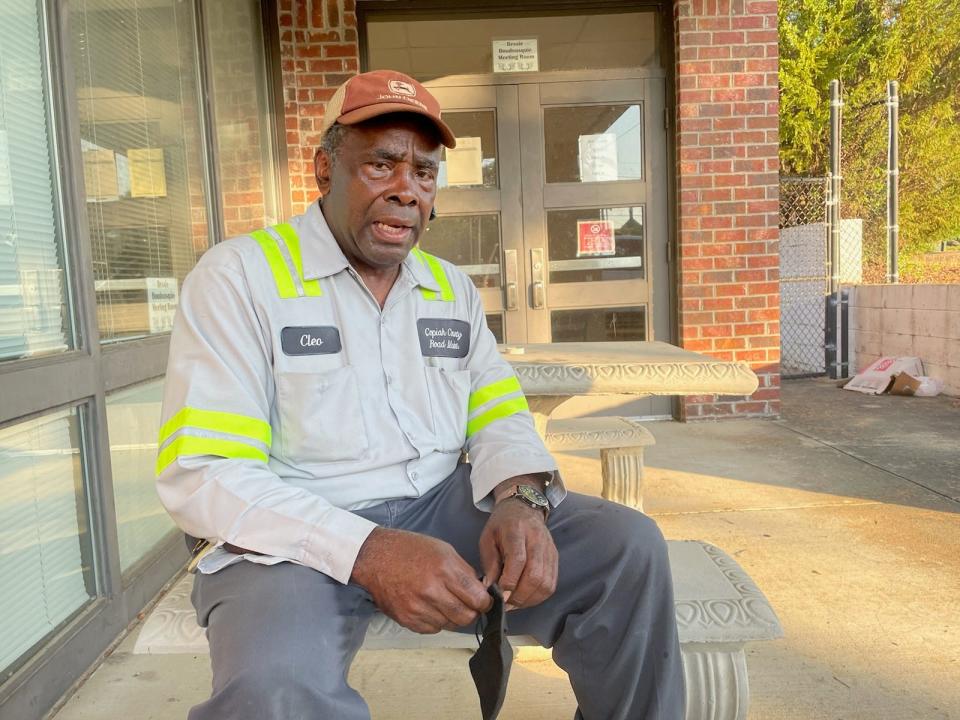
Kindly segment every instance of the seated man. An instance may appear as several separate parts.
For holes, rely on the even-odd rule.
[[[326,130],[314,164],[321,199],[289,222],[225,242],[208,251],[185,282],[171,342],[158,461],[158,491],[166,508],[185,532],[212,544],[199,563],[193,597],[200,624],[207,628],[213,673],[212,698],[192,709],[190,720],[368,719],[370,711],[345,678],[372,616],[377,610],[417,633],[470,627],[492,602],[486,587],[498,582],[509,604],[511,631],[535,636],[569,674],[584,720],[677,719],[684,715],[684,687],[665,543],[654,522],[639,512],[596,498],[567,493],[534,425],[518,381],[487,328],[479,295],[466,274],[415,247],[432,213],[442,145],[454,147],[455,137],[440,117],[439,104],[422,85],[402,74],[378,70],[353,77],[339,89],[326,108]]]

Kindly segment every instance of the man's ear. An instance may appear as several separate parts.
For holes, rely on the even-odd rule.
[[[315,177],[320,195],[324,196],[329,192],[331,184],[331,178],[332,164],[328,155],[323,149],[318,148],[314,156],[314,163]]]

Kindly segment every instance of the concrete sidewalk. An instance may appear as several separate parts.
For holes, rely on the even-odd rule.
[[[646,506],[669,538],[709,540],[733,555],[767,595],[785,627],[786,639],[748,647],[752,703],[749,717],[760,720],[960,718],[960,440],[960,400],[871,397],[840,391],[828,380],[789,381],[784,388],[784,420],[692,424],[650,423],[658,444],[647,453]],[[59,720],[179,719],[209,692],[210,675],[207,656],[137,656],[130,654],[136,631],[93,674],[55,717]],[[476,696],[467,668],[468,651],[362,651],[350,679],[370,703],[375,720],[405,720],[422,717],[457,720],[480,716]],[[571,718],[576,705],[565,678],[542,651],[524,650],[514,669],[503,720],[549,720]],[[599,465],[595,456],[559,456],[566,482],[575,490],[599,493]]]

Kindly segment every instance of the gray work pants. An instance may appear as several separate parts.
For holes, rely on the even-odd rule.
[[[684,682],[675,620],[671,579],[665,543],[655,523],[640,512],[597,498],[571,493],[551,514],[548,523],[560,555],[557,592],[539,606],[509,612],[510,633],[531,635],[552,651],[556,663],[567,672],[579,705],[576,720],[681,720],[684,716]],[[369,710],[361,696],[347,684],[347,673],[376,609],[369,594],[356,584],[343,585],[310,568],[290,563],[267,566],[242,561],[213,574],[196,576],[193,597],[200,625],[207,628],[213,673],[212,697],[191,710],[188,720],[370,720]],[[448,541],[468,563],[480,570],[478,539],[489,515],[473,507],[468,465],[461,465],[447,480],[420,499],[390,501],[357,513],[383,526],[427,534]]]

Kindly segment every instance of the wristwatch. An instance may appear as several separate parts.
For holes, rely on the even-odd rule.
[[[501,502],[505,500],[515,498],[535,509],[542,510],[544,514],[544,521],[546,521],[550,513],[550,505],[546,496],[536,486],[525,484],[520,484],[512,487],[508,493],[497,502]]]

